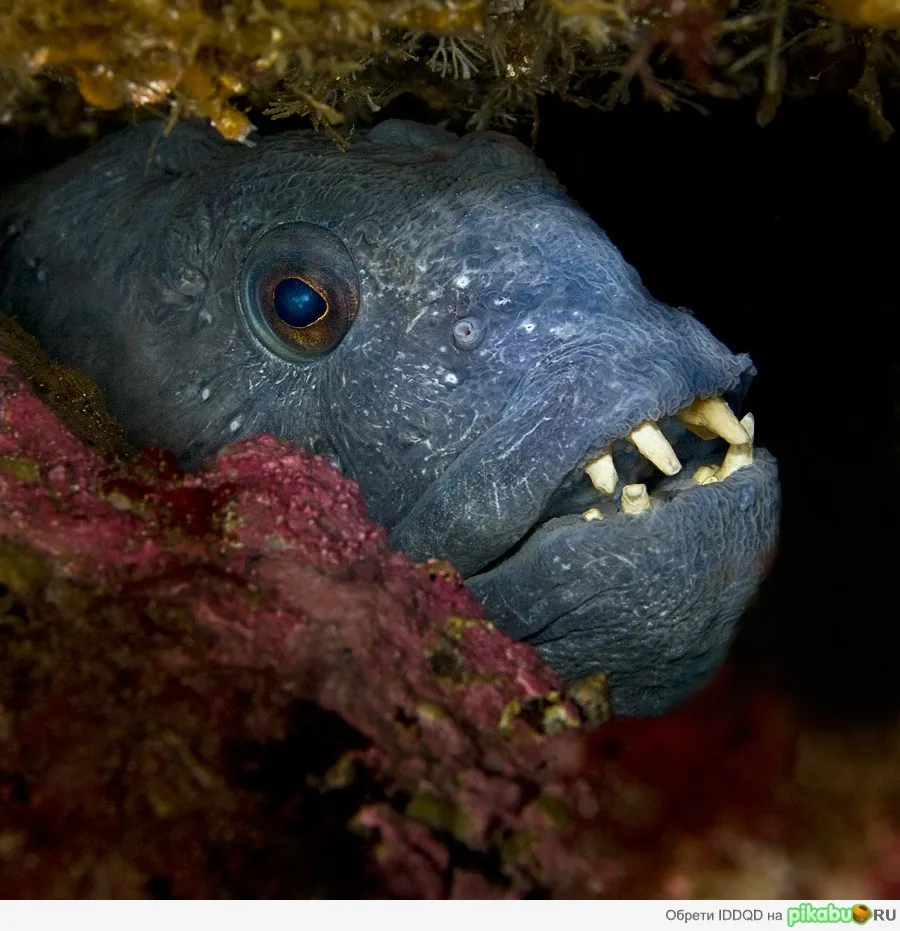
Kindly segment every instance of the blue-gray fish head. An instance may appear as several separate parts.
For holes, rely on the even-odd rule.
[[[181,123],[165,138],[155,122],[125,130],[13,194],[2,205],[2,304],[36,334],[52,355],[89,373],[103,389],[110,409],[137,441],[170,447],[190,466],[235,439],[269,431],[327,457],[359,483],[374,517],[388,528],[393,544],[417,558],[436,557],[454,562],[503,629],[534,644],[568,680],[604,670],[620,712],[657,714],[688,694],[723,661],[738,619],[759,585],[776,543],[780,494],[773,457],[751,444],[752,423],[735,419],[753,369],[749,357],[733,354],[688,312],[654,300],[607,237],[528,150],[508,137],[486,133],[460,138],[441,129],[391,120],[357,137],[345,153],[310,132],[263,138],[253,150],[224,142],[203,127]]]

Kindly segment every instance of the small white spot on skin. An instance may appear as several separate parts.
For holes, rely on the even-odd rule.
[[[510,299],[507,297],[503,297],[499,298],[495,298],[493,301],[493,306],[504,306],[510,303]]]
[[[200,394],[202,401],[208,401],[211,396],[211,392],[208,387],[204,387]]]
[[[240,429],[242,422],[240,418],[236,418],[229,423],[228,428],[230,432],[235,433]]]
[[[36,280],[40,283],[44,283],[47,279],[47,273],[45,269],[39,268],[36,272]]]
[[[462,289],[467,288],[470,283],[471,279],[467,275],[463,274],[458,276],[454,281],[454,285],[458,288]]]
[[[527,334],[533,332],[536,326],[532,321],[527,321],[520,325],[520,329],[524,330]]]
[[[200,321],[201,322],[206,325],[212,324],[213,320],[212,316],[210,312],[204,309],[205,310],[201,310],[198,316]]]
[[[424,273],[427,269],[427,262],[421,259],[414,264],[416,268],[420,273]]]
[[[445,375],[444,381],[448,384],[454,385],[458,383],[458,377],[452,372]]]

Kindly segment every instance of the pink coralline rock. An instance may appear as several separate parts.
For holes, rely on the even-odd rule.
[[[384,531],[370,522],[357,488],[323,461],[267,436],[226,448],[195,475],[183,475],[168,454],[149,451],[127,461],[98,455],[76,438],[32,392],[8,357],[0,357],[0,575],[6,648],[0,661],[0,762],[8,804],[0,808],[0,894],[327,894],[366,889],[393,895],[444,895],[459,885],[452,849],[498,861],[488,890],[525,893],[540,881],[517,868],[502,868],[497,852],[528,811],[531,795],[564,796],[582,757],[578,707],[560,697],[560,683],[529,647],[512,642],[483,619],[480,607],[448,566],[419,566],[389,549]],[[323,830],[337,846],[358,850],[357,867],[322,860],[317,848]],[[338,812],[333,823],[306,825],[304,810],[330,794]],[[262,846],[286,851],[273,875],[270,854],[255,863]]]

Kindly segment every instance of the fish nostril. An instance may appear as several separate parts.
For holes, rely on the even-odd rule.
[[[456,347],[462,350],[470,350],[476,348],[482,341],[486,327],[478,318],[469,316],[456,321],[452,329],[453,340]]]

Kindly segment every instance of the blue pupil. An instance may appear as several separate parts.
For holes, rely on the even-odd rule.
[[[327,312],[327,303],[317,291],[305,282],[296,278],[286,278],[275,287],[273,298],[275,311],[280,320],[292,327],[306,327],[320,319]]]

